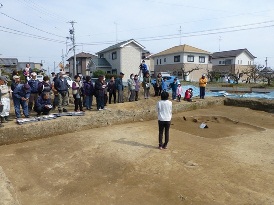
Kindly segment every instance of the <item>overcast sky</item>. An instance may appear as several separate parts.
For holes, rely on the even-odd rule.
[[[268,65],[274,67],[274,39],[273,35],[274,27],[274,1],[268,0],[210,0],[206,1],[202,0],[104,0],[97,1],[85,0],[0,0],[1,6],[0,11],[0,57],[15,57],[20,61],[43,62],[46,68],[53,70],[54,60],[57,64],[61,61],[62,49],[66,54],[66,37],[69,37],[70,21],[75,21],[75,29],[77,49],[77,53],[82,51],[94,54],[107,47],[121,41],[134,38],[153,54],[161,51],[180,44],[180,38],[182,44],[187,44],[211,52],[237,49],[246,48],[256,57],[255,63],[265,64],[265,57],[268,57]],[[73,52],[69,52],[68,57],[72,56]],[[69,49],[71,42],[67,41]],[[181,27],[181,39],[180,36],[180,25]]]

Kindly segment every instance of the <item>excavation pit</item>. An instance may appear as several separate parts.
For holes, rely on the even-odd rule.
[[[254,133],[255,132],[261,132],[266,129],[257,126],[241,122],[225,117],[221,116],[196,116],[186,117],[183,116],[172,119],[172,123],[171,128],[194,135],[206,138],[211,138],[213,139],[229,137],[233,136],[237,136]],[[209,127],[203,129],[199,127],[203,122]]]

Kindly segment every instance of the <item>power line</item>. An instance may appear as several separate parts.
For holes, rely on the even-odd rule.
[[[171,39],[183,37],[191,37],[209,35],[218,34],[236,32],[241,31],[258,29],[263,28],[273,27],[274,25],[267,25],[259,27],[252,27],[248,28],[236,29],[236,28],[249,26],[253,25],[257,25],[267,23],[274,22],[274,20],[270,21],[260,22],[257,23],[235,26],[221,28],[213,29],[198,31],[191,32],[187,33],[183,33],[183,35],[177,34],[172,34],[160,36],[155,36],[139,38],[135,38],[136,40],[143,41],[149,41],[158,40]],[[116,43],[113,41],[105,41],[103,42],[82,43],[78,43],[78,44],[85,45],[100,45],[111,44]],[[221,30],[225,30],[225,29],[228,31],[219,31]],[[231,30],[227,30],[228,29],[233,29]]]
[[[39,12],[38,13],[49,17],[59,21],[63,23],[67,22],[66,21],[66,19],[62,17],[63,20],[60,19],[60,17],[57,17],[53,15],[49,12],[45,11],[42,6],[37,6],[33,4],[33,1],[32,3],[28,2],[27,2],[24,0],[16,0],[19,2],[29,8],[31,8],[32,12],[33,11]]]
[[[24,32],[9,28],[1,26],[0,27],[6,29],[7,30],[0,30],[2,32],[4,32],[18,35],[32,38],[43,40],[59,43],[65,43],[65,41],[57,40],[58,39],[53,39],[45,37],[32,34],[31,34]],[[9,30],[11,31],[6,31]]]
[[[53,33],[48,32],[43,30],[30,25],[19,20],[14,18],[15,17],[12,17],[2,12],[0,12],[0,14],[1,14],[11,19],[27,26],[37,30],[40,31],[41,31],[48,34],[59,37],[64,38],[66,37],[58,35],[57,35]]]

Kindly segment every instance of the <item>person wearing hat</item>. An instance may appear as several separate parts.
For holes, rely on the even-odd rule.
[[[200,96],[200,99],[204,99],[205,95],[205,90],[207,83],[207,77],[206,79],[205,74],[203,74],[201,78],[199,80]]]
[[[57,91],[58,95],[58,109],[59,113],[63,112],[67,112],[66,106],[68,105],[68,90],[70,86],[69,85],[66,79],[65,77],[64,79],[65,72],[61,70],[59,78],[57,78],[54,82],[54,87]]]
[[[34,104],[38,98],[38,88],[39,80],[36,79],[37,75],[35,72],[32,72],[31,75],[31,77],[29,81],[28,82],[29,85],[31,89],[31,93],[30,98],[28,102],[29,113],[30,112],[31,112],[33,108]]]
[[[25,83],[27,84],[18,84],[15,88],[13,94],[14,105],[16,118],[21,118],[20,104],[22,108],[24,116],[27,118],[29,117],[28,106],[28,102],[30,95],[31,89],[29,85],[29,84]]]
[[[8,85],[7,86],[8,81],[11,81],[5,76],[0,76],[0,94],[1,92],[0,101],[1,105],[2,103],[3,108],[1,112],[0,111],[1,123],[5,123],[11,120],[9,119],[10,107],[10,91]]]
[[[120,72],[120,77],[116,78],[115,83],[116,89],[118,92],[118,103],[124,103],[123,91],[124,89],[123,82],[122,80],[124,76],[124,73]]]

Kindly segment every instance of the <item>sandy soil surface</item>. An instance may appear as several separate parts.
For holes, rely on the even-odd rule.
[[[265,112],[255,111],[245,108],[219,106],[212,108],[186,112],[174,115],[172,121],[170,142],[167,150],[157,150],[158,140],[158,132],[157,121],[140,122],[129,124],[105,127],[28,142],[0,147],[0,164],[7,180],[13,187],[16,194],[16,199],[22,205],[53,204],[274,204],[274,115]],[[209,128],[205,129],[199,129],[200,122],[205,122]],[[4,200],[0,200],[0,204],[5,204]]]

